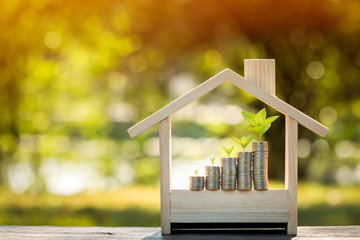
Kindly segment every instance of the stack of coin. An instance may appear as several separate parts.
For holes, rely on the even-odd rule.
[[[220,188],[220,168],[217,166],[205,166],[205,171],[206,183],[205,185],[207,190],[219,190]]]
[[[203,190],[204,188],[204,177],[202,176],[190,176],[189,179],[189,189],[191,190],[195,190],[195,191],[199,190]]]
[[[252,177],[251,166],[253,153],[251,152],[238,152],[237,155],[237,189],[240,190],[251,190],[252,188]]]
[[[234,157],[228,157],[226,158],[221,158],[221,189],[224,190],[235,190],[236,188],[236,176],[237,172],[236,167],[236,158]]]
[[[252,144],[254,153],[253,160],[253,169],[254,189],[257,190],[267,190],[268,188],[268,142],[264,141],[260,142],[253,142]]]

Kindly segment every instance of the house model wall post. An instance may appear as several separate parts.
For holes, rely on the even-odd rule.
[[[285,187],[288,191],[288,217],[287,234],[297,234],[297,194],[298,172],[298,158],[297,154],[298,146],[298,122],[286,115],[285,124],[285,183]]]
[[[172,158],[171,151],[171,121],[169,116],[163,120],[159,122],[159,130],[160,162],[160,184],[161,206],[161,228],[162,234],[171,234],[170,218],[171,204],[171,156]]]

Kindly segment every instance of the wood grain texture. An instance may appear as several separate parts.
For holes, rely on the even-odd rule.
[[[286,124],[285,137],[285,187],[288,191],[288,234],[296,234],[297,230],[297,217],[298,219],[297,213],[298,209],[297,208],[297,200],[298,166],[298,158],[297,154],[298,148],[298,125],[296,121],[290,117],[286,115],[285,126]]]
[[[221,72],[172,102],[135,125],[128,129],[128,133],[132,138],[143,132],[152,126],[161,121],[203,95],[214,89],[227,80],[231,82],[236,86],[252,95],[283,114],[291,117],[300,123],[300,124],[321,136],[325,136],[329,130],[327,128],[315,120],[283,101],[260,88],[253,83],[248,81],[238,74],[229,69],[226,69]]]
[[[258,222],[287,222],[287,199],[288,195],[287,190],[249,191],[208,191],[172,190],[171,197],[171,222]]]
[[[211,233],[201,233],[177,234],[162,236],[161,233],[160,228],[156,227],[73,227],[67,226],[63,227],[53,226],[0,226],[0,238],[3,239],[22,240],[31,239],[67,240],[90,239],[112,239],[110,240],[116,239],[137,240],[142,239],[146,240],[179,239],[185,239],[183,238],[202,240],[222,239],[226,240],[243,239],[249,239],[256,240],[261,239],[278,240],[284,239],[288,240],[319,239],[328,239],[332,240],[343,239],[359,239],[360,233],[360,226],[326,226],[298,227],[298,232],[296,236],[291,236],[283,234],[269,234],[259,233],[255,234],[243,233],[219,233],[215,234]]]
[[[244,78],[249,81],[254,83],[255,85],[273,95],[276,95],[275,91],[276,91],[275,68],[275,60],[273,59],[245,59],[244,62]]]
[[[171,156],[172,158],[171,149],[171,121],[170,116],[159,123],[159,134],[160,156],[160,182],[161,204],[161,224],[162,234],[171,234],[170,221],[170,214],[171,204],[170,200],[171,190]]]

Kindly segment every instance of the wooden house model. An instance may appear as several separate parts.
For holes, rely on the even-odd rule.
[[[198,226],[210,226],[215,223],[220,224],[252,223],[269,224],[282,223],[288,234],[297,234],[297,196],[298,162],[297,150],[298,146],[298,123],[321,136],[325,136],[328,131],[326,127],[275,96],[275,59],[245,59],[244,64],[244,77],[229,69],[226,69],[209,79],[140,122],[128,129],[129,136],[135,137],[159,122],[160,168],[161,214],[161,228],[162,234],[171,234],[174,228],[179,225],[194,224]],[[171,190],[171,115],[187,105],[221,85],[228,81],[285,115],[285,189],[281,189],[262,191],[207,191]]]

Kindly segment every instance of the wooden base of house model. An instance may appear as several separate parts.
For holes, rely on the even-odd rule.
[[[326,127],[275,96],[275,60],[270,59],[266,60],[250,59],[245,61],[245,72],[243,77],[230,70],[226,69],[177,99],[139,123],[128,129],[130,136],[134,137],[159,122],[160,167],[161,213],[161,224],[162,234],[171,234],[172,226],[177,224],[220,223],[286,223],[287,234],[297,234],[297,174],[298,160],[297,156],[298,136],[298,123],[323,137],[329,132]],[[252,95],[286,116],[285,124],[286,128],[285,139],[285,189],[260,191],[207,191],[171,190],[171,115],[185,106],[224,83],[228,80],[236,86]]]

